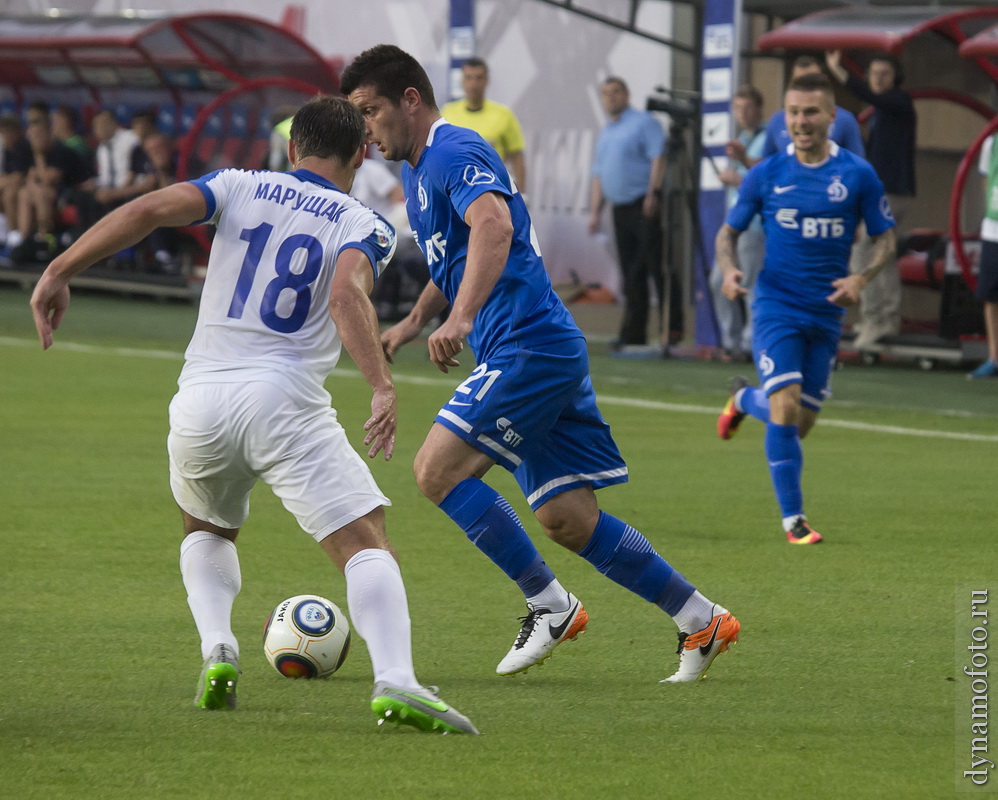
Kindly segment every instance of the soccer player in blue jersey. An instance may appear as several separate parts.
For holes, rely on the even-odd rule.
[[[828,391],[829,376],[835,360],[845,306],[856,304],[863,287],[884,265],[895,248],[894,221],[881,181],[867,162],[828,139],[828,130],[836,115],[830,79],[820,73],[795,77],[785,94],[784,108],[792,145],[752,167],[742,183],[738,200],[716,236],[716,259],[724,273],[723,292],[732,301],[745,294],[736,260],[736,240],[757,213],[762,215],[766,241],[765,264],[757,279],[753,309],[753,351],[761,386],[750,387],[738,377],[716,427],[722,440],[731,438],[747,414],[766,423],[765,450],[788,541],[796,545],[822,542],[822,536],[810,526],[804,513],[801,480],[803,461],[801,440],[813,426]],[[863,220],[873,240],[869,265],[860,273],[849,275],[849,258],[856,227]]]
[[[362,53],[344,72],[341,87],[366,118],[368,137],[389,160],[401,161],[409,221],[427,258],[431,279],[409,316],[381,335],[389,357],[449,305],[450,315],[428,338],[429,357],[443,373],[459,365],[457,358],[467,342],[478,364],[438,414],[413,464],[418,485],[523,592],[528,608],[515,643],[496,668],[501,676],[521,672],[546,658],[558,644],[584,631],[589,617],[579,600],[562,586],[537,551],[509,503],[481,479],[497,463],[513,473],[548,537],[589,561],[598,571],[670,614],[680,628],[679,669],[665,681],[686,682],[700,678],[717,655],[737,639],[740,624],[726,609],[703,596],[662,558],[640,532],[599,508],[593,490],[628,480],[627,468],[596,405],[584,337],[551,287],[524,202],[497,153],[475,132],[446,123],[440,116],[426,72],[410,55],[392,45],[379,45]]]

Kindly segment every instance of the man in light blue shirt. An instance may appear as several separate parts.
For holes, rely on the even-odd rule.
[[[606,201],[612,204],[615,236],[623,283],[625,305],[618,344],[623,345],[646,345],[649,301],[648,292],[649,275],[655,280],[660,308],[663,308],[662,234],[659,216],[666,161],[665,154],[666,137],[661,125],[651,114],[630,107],[628,87],[621,78],[608,77],[601,86],[601,101],[610,119],[598,136],[592,172],[589,232],[597,233],[602,209]],[[670,329],[681,331],[681,307],[677,301],[678,313],[670,313]],[[679,292],[673,292],[674,297],[679,301]]]
[[[723,274],[717,262],[713,266],[709,281],[722,346],[726,358],[740,362],[750,361],[752,352],[751,306],[755,279],[762,267],[765,250],[765,240],[761,218],[757,215],[739,238],[737,244],[738,263],[743,274],[741,285],[748,291],[744,298],[730,300],[722,293]],[[726,187],[726,206],[729,211],[737,202],[740,187],[750,159],[756,160],[760,158],[766,134],[763,125],[763,96],[753,85],[745,84],[736,91],[732,101],[732,112],[738,131],[736,137],[725,146],[730,165],[719,173],[720,180]]]

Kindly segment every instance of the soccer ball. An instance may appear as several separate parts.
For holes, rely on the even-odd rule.
[[[317,595],[298,595],[284,601],[271,613],[264,627],[263,638],[264,651],[268,660],[281,675],[292,678],[325,678],[332,674],[341,666],[347,655],[350,643],[350,627],[346,617],[333,602]]]

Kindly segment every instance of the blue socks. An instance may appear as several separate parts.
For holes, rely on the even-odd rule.
[[[504,498],[478,478],[471,477],[457,484],[438,506],[466,533],[470,540],[517,584],[526,597],[532,597],[541,593],[555,578],[527,534],[514,510]]]
[[[440,508],[465,531],[471,541],[516,583],[527,598],[538,595],[555,580],[554,574],[542,559],[509,503],[493,489],[479,479],[473,477],[464,480],[452,489],[440,504]],[[579,554],[588,561],[602,574],[660,608],[674,618],[696,590],[658,554],[642,534],[622,521],[601,511],[599,520],[590,540]]]
[[[736,400],[736,404],[742,411],[759,420],[765,423],[769,423],[770,419],[769,414],[769,400],[762,389],[758,387],[750,386],[744,389]]]
[[[694,587],[689,583],[662,558],[642,534],[619,519],[601,511],[599,520],[590,540],[579,554],[588,561],[602,574],[648,601],[654,603],[671,616],[675,616],[694,592]]]
[[[803,515],[803,501],[801,483],[801,477],[803,465],[803,454],[797,425],[781,425],[771,422],[766,425],[765,440],[765,451],[777,500],[784,520]]]

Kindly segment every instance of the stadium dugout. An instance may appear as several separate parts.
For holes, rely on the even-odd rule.
[[[156,114],[158,130],[174,138],[178,150],[177,179],[185,179],[224,167],[257,168],[265,166],[274,114],[298,106],[318,92],[337,93],[339,64],[327,61],[295,32],[246,15],[213,12],[204,14],[22,17],[0,16],[0,113],[23,116],[30,103],[66,104],[78,111],[86,136],[94,113],[107,108],[126,126],[134,112],[150,108]],[[199,293],[198,269],[205,263],[210,231],[197,227],[185,230],[185,266],[181,277],[117,273],[96,267],[74,281],[75,286],[186,299]],[[45,265],[18,267],[0,261],[0,280],[31,286]],[[64,225],[72,215],[72,209],[64,210]]]
[[[927,147],[920,141],[918,212],[915,220],[933,220],[932,224],[912,228],[899,243],[899,269],[905,291],[902,334],[879,340],[860,355],[864,363],[874,363],[882,357],[914,360],[926,370],[938,363],[956,363],[984,358],[983,318],[972,296],[980,214],[961,214],[968,173],[976,172],[976,157],[985,138],[998,128],[994,109],[985,100],[998,82],[998,24],[998,6],[944,8],[937,5],[904,6],[866,5],[821,10],[801,17],[761,35],[756,44],[762,52],[843,50],[843,66],[856,75],[862,75],[863,51],[889,52],[913,67],[905,85],[920,110],[920,119],[941,119],[938,109],[933,115],[926,104],[947,103],[962,110],[947,114],[955,130],[962,115],[983,120],[984,128],[978,136],[976,124],[970,128],[973,142],[958,163],[937,144]],[[979,184],[970,184],[966,204],[979,208]],[[861,123],[868,119],[873,109],[867,108],[857,115]],[[943,183],[952,191],[931,191]]]

